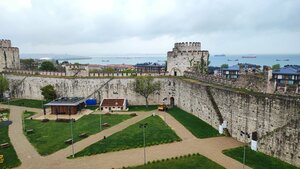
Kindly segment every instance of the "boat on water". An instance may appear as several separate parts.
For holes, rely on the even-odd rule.
[[[102,62],[109,62],[109,60],[102,60]]]
[[[224,54],[217,54],[219,55],[214,55],[214,57],[226,57],[226,55]]]
[[[289,61],[289,59],[285,59],[281,60],[280,59],[276,59],[276,61]]]
[[[226,61],[238,61],[238,59],[233,60],[229,59]]]
[[[256,58],[256,56],[242,56],[242,58]]]

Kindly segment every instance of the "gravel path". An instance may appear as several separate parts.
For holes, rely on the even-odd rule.
[[[74,159],[66,159],[67,156],[71,155],[71,146],[61,150],[51,155],[43,157],[39,155],[32,145],[28,141],[22,131],[22,120],[21,118],[22,112],[26,110],[30,111],[41,112],[41,109],[37,109],[14,106],[10,106],[11,111],[10,118],[14,123],[9,127],[9,135],[12,143],[22,163],[22,165],[18,168],[31,169],[93,169],[102,169],[120,168],[124,166],[142,165],[144,160],[143,153],[143,148],[139,148],[133,149],[90,156],[82,157]],[[151,111],[153,112],[140,113],[135,117],[89,137],[74,144],[75,152],[77,152],[94,143],[100,140],[105,136],[111,135],[149,116],[154,112],[162,117],[172,129],[174,129],[178,136],[184,141],[147,147],[146,146],[147,161],[155,160],[174,157],[191,153],[199,153],[207,157],[225,167],[231,169],[241,169],[243,164],[233,159],[222,154],[222,150],[237,147],[243,144],[232,138],[226,137],[219,137],[204,139],[197,139],[177,121],[171,116],[163,112]],[[6,105],[0,105],[0,107],[9,107]],[[249,166],[244,168],[249,169]]]

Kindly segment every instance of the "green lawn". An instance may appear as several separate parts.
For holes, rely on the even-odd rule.
[[[143,129],[139,128],[140,124],[148,123],[148,127],[145,129],[146,145],[147,146],[155,145],[164,143],[168,143],[181,140],[175,133],[160,117],[156,116],[151,116],[133,125],[132,125],[125,129],[112,135],[105,139],[95,143],[81,151],[75,154],[76,157],[97,154],[114,151],[118,151],[120,150],[141,147],[143,147]]]
[[[48,155],[68,146],[69,145],[63,142],[71,137],[71,122],[59,122],[51,121],[44,123],[38,120],[34,120],[26,119],[25,122],[25,129],[34,129],[34,133],[26,134],[27,137],[31,143],[37,150],[41,155]],[[86,133],[90,135],[94,134],[100,131],[100,115],[91,114],[81,118],[77,121],[73,123],[74,138],[74,142],[81,140],[79,136],[81,133]],[[110,127],[128,119],[132,116],[129,115],[101,115],[102,123],[106,123],[110,124]],[[109,127],[102,127],[103,130]]]
[[[130,112],[139,111],[151,111],[156,109],[159,107],[156,105],[148,105],[148,107],[147,107],[144,105],[130,105],[132,106],[128,106],[128,108]]]
[[[260,152],[256,152],[252,150],[248,147],[246,147],[245,163],[246,165],[251,167],[254,169],[300,169],[296,167],[278,159],[267,155]],[[244,149],[243,147],[239,147],[237,148],[225,150],[223,152],[224,154],[241,162],[242,164],[243,162],[243,157]]]
[[[42,109],[44,103],[45,104],[49,102],[49,101],[44,100],[40,100],[24,99],[15,99],[17,100],[13,100],[9,101],[10,106],[11,105],[20,106],[34,108],[38,108]],[[8,102],[3,102],[3,104],[8,104]]]
[[[0,163],[0,168],[11,168],[19,166],[21,163],[21,161],[19,160],[17,155],[10,141],[8,134],[8,126],[0,128],[0,144],[7,143],[9,143],[11,146],[7,148],[0,148],[0,155],[4,155],[4,162],[2,163]],[[5,113],[9,114],[9,111],[5,111],[3,112],[0,113]]]
[[[175,107],[173,108],[168,110],[168,113],[171,115],[178,121],[188,129],[195,137],[200,138],[206,138],[220,136],[220,135],[216,129],[215,129],[211,126],[197,117],[191,114],[180,109],[180,108]]]
[[[226,169],[213,161],[199,154],[195,154],[197,155],[188,155],[181,157],[177,158],[165,159],[151,162],[144,166],[144,165],[133,167],[129,167],[125,169],[168,169],[166,168],[173,169]]]
[[[36,114],[36,112],[25,111],[23,114],[23,118],[25,119],[30,117]]]

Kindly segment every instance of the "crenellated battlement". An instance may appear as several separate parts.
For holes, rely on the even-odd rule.
[[[6,51],[14,51],[18,52],[19,50],[19,48],[17,47],[0,47],[1,50]]]
[[[201,49],[201,43],[199,42],[182,42],[178,43],[175,43],[174,48],[180,51],[200,51]]]
[[[11,41],[7,39],[0,39],[0,47],[11,47]]]

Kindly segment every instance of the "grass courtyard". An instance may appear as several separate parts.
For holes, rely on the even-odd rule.
[[[19,166],[21,163],[10,141],[10,139],[8,135],[8,130],[9,126],[5,126],[7,127],[1,127],[0,130],[0,144],[7,143],[11,144],[10,145],[9,147],[5,148],[0,148],[0,155],[4,155],[4,162],[2,163],[0,163],[0,168],[11,168]],[[0,112],[2,115],[5,114],[9,115],[9,111],[8,110],[4,110],[6,111]]]
[[[155,110],[159,107],[156,105],[148,105],[148,107],[147,107],[144,105],[130,105],[129,107],[128,105],[129,112],[133,112],[146,111],[150,111]]]
[[[6,101],[7,102],[2,102],[2,104],[8,104],[18,106],[27,107],[34,108],[38,108],[42,109],[43,108],[43,104],[45,104],[49,102],[49,101],[44,100],[40,100],[26,99],[15,99],[17,100],[12,100],[8,102]]]
[[[219,132],[214,128],[202,120],[195,116],[185,111],[184,111],[177,107],[175,107],[173,108],[168,110],[168,113],[171,115],[178,121],[196,137],[199,138],[206,138],[220,136]]]
[[[50,121],[45,123],[38,120],[25,119],[25,129],[33,129],[33,133],[29,134],[26,134],[26,136],[31,143],[41,155],[48,155],[68,146],[70,145],[64,143],[65,140],[71,138],[71,122],[60,122]],[[83,117],[73,123],[74,143],[82,139],[78,136],[83,133],[90,135],[100,132],[100,115],[91,114]],[[122,122],[130,118],[130,115],[102,115],[101,120],[102,124],[107,122],[110,126],[110,127]],[[25,112],[23,117],[29,117],[28,114],[32,114],[32,112]],[[102,130],[109,128],[102,126]]]
[[[162,160],[149,162],[148,164],[144,166],[144,165],[133,167],[129,167],[125,169],[164,169],[168,168],[173,169],[226,169],[213,161],[199,154],[195,154],[193,155],[187,155],[185,156],[168,159],[164,159]]]
[[[287,163],[276,158],[272,157],[260,152],[256,152],[252,150],[248,147],[246,147],[245,162],[246,165],[249,166],[254,169],[300,169],[296,167]],[[243,163],[243,158],[244,148],[242,147],[232,149],[224,150],[223,153],[228,156],[239,161],[239,162]]]
[[[146,146],[156,145],[159,144],[168,143],[181,140],[176,134],[160,117],[156,116],[152,116],[143,120],[138,123],[132,125],[127,128],[108,137],[107,138],[95,143],[81,151],[75,154],[75,157],[86,156],[103,153],[122,150],[127,149],[134,148],[143,147],[143,129],[138,125],[147,123],[148,125],[145,131],[146,142]]]

